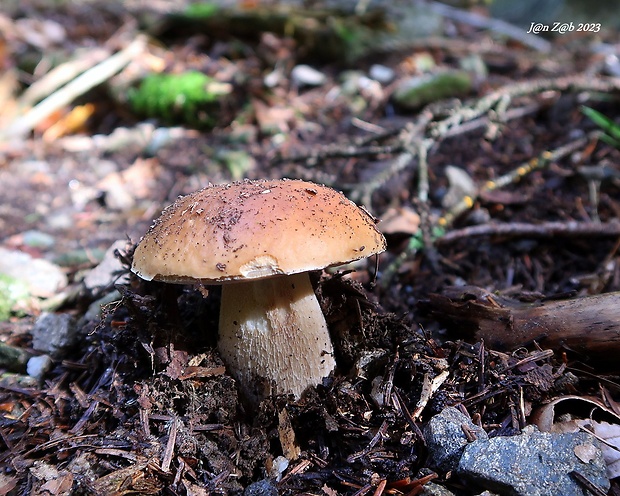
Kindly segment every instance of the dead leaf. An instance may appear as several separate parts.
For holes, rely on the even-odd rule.
[[[620,424],[620,417],[596,398],[568,395],[553,400],[534,411],[529,420],[538,427],[542,432],[561,432],[576,431],[579,427],[574,420],[585,419],[594,419],[600,421],[604,419],[616,423]]]
[[[596,398],[581,397],[571,395],[556,399],[536,410],[529,419],[542,431],[549,432],[573,432],[580,430],[591,432],[602,442],[599,443],[607,468],[607,474],[610,479],[620,476],[620,416]],[[593,455],[585,445],[584,448],[576,449],[574,454],[587,464]]]
[[[9,477],[3,474],[0,474],[0,494],[9,494],[17,485],[18,479],[15,477]]]
[[[595,435],[604,442],[599,443],[607,468],[607,476],[612,479],[620,476],[620,424],[602,421],[600,422],[587,420],[582,422],[589,424]]]
[[[68,473],[64,473],[57,478],[49,481],[48,481],[40,487],[40,492],[43,494],[50,494],[56,496],[62,496],[71,494],[71,491],[73,483],[73,478],[72,474]]]
[[[257,122],[262,132],[266,134],[271,134],[284,133],[289,131],[295,118],[295,111],[293,108],[274,105],[275,106],[269,106],[257,99],[252,102]]]
[[[173,343],[171,343],[167,346],[159,347],[155,349],[155,355],[159,363],[166,366],[164,373],[166,375],[172,379],[179,379],[183,374],[188,362],[189,354],[186,350],[176,350]]]
[[[36,479],[30,494],[35,496],[42,495],[65,496],[70,496],[73,483],[73,477],[71,473],[65,470],[59,470],[55,467],[44,462],[36,462],[30,470],[31,475]]]
[[[183,374],[178,377],[178,379],[183,380],[194,378],[201,378],[214,376],[219,375],[223,375],[225,372],[225,366],[217,367],[188,366],[185,369]]]
[[[401,207],[397,208],[390,208],[381,216],[381,221],[378,225],[379,230],[385,234],[405,234],[414,235],[418,231],[420,223],[420,217],[413,209],[406,207]]]
[[[324,484],[322,488],[321,488],[324,494],[328,496],[337,496],[338,494],[338,492],[325,484]]]
[[[97,479],[89,485],[89,488],[95,495],[119,496],[127,494],[141,494],[146,495],[159,493],[161,489],[161,483],[152,477],[148,477],[145,469],[149,461],[141,457],[135,464],[125,468],[117,470]]]
[[[592,443],[586,443],[575,446],[574,451],[575,455],[584,463],[587,464],[596,458],[598,451],[597,447]]]
[[[278,431],[280,442],[282,446],[283,453],[287,460],[292,461],[296,459],[300,456],[301,452],[300,448],[296,440],[296,436],[290,420],[290,418],[286,409],[282,409],[278,416],[279,423],[278,424]]]
[[[128,210],[134,206],[137,200],[148,198],[156,184],[161,174],[161,168],[157,159],[138,159],[128,168],[120,172],[113,172],[109,174],[97,184],[97,189],[105,193],[107,206],[115,210],[124,211]]]
[[[609,392],[607,388],[603,387],[602,386],[601,391],[602,395],[605,401],[609,406],[613,412],[620,416],[620,403],[614,400],[612,396]]]
[[[186,480],[183,480],[182,483],[186,490],[187,496],[207,496],[211,493],[199,485],[190,482]]]
[[[535,386],[542,391],[549,391],[554,385],[556,378],[552,366],[546,363],[541,365],[536,364],[533,362],[529,362],[535,366],[525,372],[525,380],[529,383]]]
[[[43,133],[42,137],[44,142],[51,143],[60,137],[79,132],[84,129],[88,120],[95,112],[96,108],[94,104],[89,103],[75,107],[65,114],[60,115],[59,119],[50,125]]]

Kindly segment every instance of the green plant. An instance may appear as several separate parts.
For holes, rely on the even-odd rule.
[[[129,100],[135,112],[148,117],[159,119],[170,124],[185,124],[195,127],[210,127],[216,124],[219,107],[217,104],[232,91],[231,85],[219,82],[208,76],[198,71],[189,71],[181,74],[152,74],[143,79],[140,85],[129,92]]]
[[[4,321],[9,319],[11,315],[22,315],[24,310],[28,305],[28,301],[30,298],[30,293],[26,284],[19,280],[4,274],[0,274],[0,321]]]
[[[582,113],[592,120],[592,121],[606,133],[601,136],[601,140],[616,148],[620,149],[620,125],[615,122],[603,114],[587,106],[582,106],[581,109]]]

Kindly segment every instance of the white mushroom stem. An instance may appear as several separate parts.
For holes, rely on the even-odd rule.
[[[308,272],[247,282],[226,284],[222,288],[219,330],[219,350],[231,373],[238,381],[243,392],[254,402],[265,394],[273,383],[275,393],[292,393],[297,399],[308,386],[318,384],[334,370],[335,364],[333,349],[324,317],[311,284]]]

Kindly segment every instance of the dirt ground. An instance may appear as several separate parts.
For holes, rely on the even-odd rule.
[[[549,47],[529,46],[531,40],[443,17],[436,32],[421,38],[385,40],[349,57],[348,45],[322,43],[323,32],[306,39],[288,11],[292,31],[275,22],[276,5],[246,2],[241,25],[230,13],[222,33],[165,12],[170,6],[71,2],[54,7],[35,1],[0,13],[1,114],[0,167],[0,239],[3,247],[22,250],[62,267],[71,282],[52,310],[76,317],[80,338],[37,383],[7,371],[0,381],[0,494],[240,494],[252,483],[266,479],[279,494],[418,494],[429,478],[457,494],[479,494],[448,473],[434,473],[427,465],[427,451],[421,431],[430,417],[455,404],[493,436],[517,434],[528,422],[530,412],[551,399],[568,395],[595,397],[613,411],[620,392],[615,344],[604,352],[545,345],[545,337],[507,346],[499,334],[491,344],[479,338],[470,318],[443,319],[433,295],[442,295],[456,305],[463,293],[509,299],[513,304],[620,292],[620,150],[582,110],[584,104],[613,119],[618,115],[620,37],[616,31],[575,32],[549,38]],[[129,271],[134,245],[164,208],[178,197],[213,183],[284,177],[308,180],[333,186],[377,216],[389,247],[380,257],[314,276],[314,284],[334,342],[337,372],[300,398],[268,397],[255,409],[247,408],[216,350],[219,290],[143,281]],[[198,70],[233,88],[214,108],[215,122],[187,122],[182,113],[141,116],[126,97],[140,79],[153,72],[178,73]],[[150,36],[118,71],[21,132],[7,132],[23,113],[23,92],[54,67],[70,60],[92,65],[140,40],[139,32]],[[462,70],[470,65],[467,90],[410,106],[394,98],[402,82],[416,76]],[[128,241],[118,255],[126,278],[122,284],[87,290],[82,281],[115,240]],[[8,344],[31,351],[31,329],[45,304],[0,323],[0,338]],[[341,13],[304,10],[305,25],[332,25]],[[86,313],[90,304],[117,290],[118,296],[98,318]],[[393,14],[388,7],[363,22],[382,32]],[[312,65],[322,77],[319,85],[292,71],[301,64]],[[378,64],[393,75],[383,83],[368,76]],[[30,232],[52,236],[50,243],[34,245],[28,241]],[[449,168],[460,170],[459,179],[448,181]],[[471,11],[485,18],[485,7],[475,6]],[[35,102],[55,92],[45,87]],[[620,491],[613,481],[610,495]]]

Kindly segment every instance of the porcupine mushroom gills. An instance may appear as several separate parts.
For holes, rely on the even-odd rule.
[[[236,379],[243,394],[253,403],[270,394],[293,394],[297,399],[308,386],[319,384],[336,366],[329,332],[309,277],[309,272],[343,264],[385,251],[385,239],[375,226],[375,219],[340,193],[328,187],[305,181],[285,180],[247,181],[208,187],[179,199],[165,210],[149,229],[136,248],[132,270],[143,279],[185,284],[222,284],[218,349],[230,372]]]

